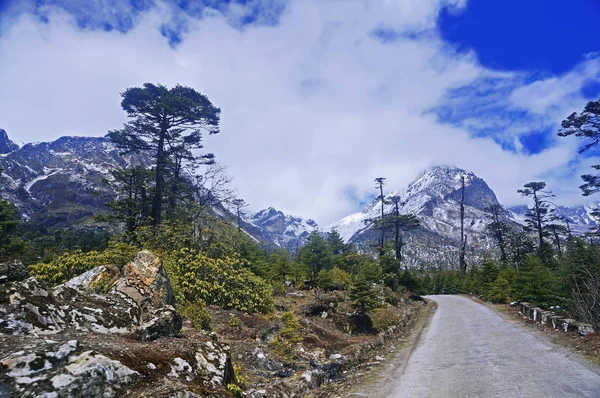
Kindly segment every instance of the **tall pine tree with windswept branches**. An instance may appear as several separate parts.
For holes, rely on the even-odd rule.
[[[554,214],[554,208],[551,200],[555,195],[551,192],[546,190],[546,182],[530,182],[525,184],[523,189],[517,190],[522,196],[531,198],[533,201],[533,206],[529,208],[525,215],[525,220],[528,228],[536,232],[538,236],[538,254],[546,264],[550,262],[550,256],[547,252],[552,250],[544,240],[546,233],[546,228],[549,223],[555,220]]]
[[[579,113],[574,112],[566,119],[562,121],[561,128],[557,134],[562,137],[574,136],[582,139],[586,143],[578,150],[581,154],[597,146],[600,142],[600,98],[599,100],[588,102],[583,111]],[[596,174],[585,174],[581,176],[584,184],[580,186],[584,196],[588,196],[600,192],[600,174],[597,173],[600,169],[600,163],[591,167],[597,171]],[[600,220],[600,207],[593,210],[592,215],[596,220]],[[600,227],[596,232],[600,232]]]
[[[125,153],[144,151],[151,154],[154,160],[154,172],[155,182],[150,214],[153,226],[161,223],[166,198],[176,195],[184,166],[193,168],[200,164],[210,164],[214,162],[214,154],[202,154],[198,152],[202,147],[202,132],[213,134],[219,133],[220,109],[214,106],[206,96],[189,87],[178,85],[170,89],[160,84],[145,83],[142,87],[127,88],[121,95],[122,99],[121,105],[129,119],[122,129],[110,131],[108,137]]]

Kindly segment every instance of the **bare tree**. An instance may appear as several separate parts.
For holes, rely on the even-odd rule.
[[[246,213],[242,210],[249,205],[242,199],[233,199],[232,203],[235,208],[237,220],[238,230],[240,233],[242,229],[241,226],[242,216]]]
[[[195,182],[196,200],[200,205],[205,206],[215,205],[220,202],[227,203],[233,199],[235,193],[231,186],[232,179],[227,173],[226,167],[219,163],[214,163],[206,168],[204,173],[195,175]]]
[[[376,188],[378,188],[380,192],[379,198],[381,201],[381,220],[383,220],[385,215],[384,212],[384,202],[385,198],[383,192],[383,187],[386,183],[386,178],[384,177],[379,177],[375,179],[376,185],[377,183]],[[381,232],[380,245],[380,249],[383,249],[383,247],[385,243],[385,231],[383,228]]]
[[[461,190],[460,213],[460,230],[461,238],[459,250],[459,265],[461,273],[466,274],[467,265],[465,259],[465,254],[467,241],[467,237],[464,232],[464,212],[465,190],[465,180],[464,176],[461,176]]]

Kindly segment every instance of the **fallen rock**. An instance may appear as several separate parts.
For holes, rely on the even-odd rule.
[[[165,306],[165,307],[152,311],[149,317],[149,320],[143,323],[135,329],[135,334],[138,339],[146,341],[150,341],[162,337],[171,337],[177,336],[180,334],[182,326],[182,319],[172,306]]]
[[[328,380],[327,374],[323,370],[318,369],[310,370],[306,371],[301,375],[310,389],[315,389],[319,387],[323,384]]]
[[[12,260],[0,264],[0,284],[10,282],[21,281],[27,278],[28,274],[26,267],[18,260]]]
[[[221,345],[208,341],[202,349],[196,352],[194,358],[184,358],[178,357],[174,359],[170,366],[170,371],[166,376],[174,378],[181,378],[189,382],[198,379],[205,387],[215,389],[228,384],[234,379],[234,369],[229,354],[229,347]]]
[[[576,322],[574,326],[577,328],[577,333],[581,336],[585,336],[590,333],[594,333],[596,331],[595,330],[592,325],[578,322]]]

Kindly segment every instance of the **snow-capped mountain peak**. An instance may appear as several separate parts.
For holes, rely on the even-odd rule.
[[[300,217],[285,214],[281,211],[277,210],[270,206],[269,208],[261,210],[249,216],[247,221],[258,227],[267,231],[271,236],[273,241],[278,245],[282,247],[294,246],[298,244],[303,244],[312,230],[318,228],[317,223],[311,219],[304,219]]]
[[[460,199],[462,183],[460,178],[465,177],[465,204],[480,212],[482,218],[486,218],[483,209],[498,202],[494,193],[481,178],[477,177],[474,173],[458,168],[446,166],[438,166],[425,171],[403,191],[385,193],[386,200],[395,195],[400,196],[400,202],[404,204],[400,209],[400,214],[412,214],[422,217],[439,218],[436,222],[450,219],[447,213],[454,211],[450,203],[457,203]],[[370,219],[379,217],[381,210],[381,202],[380,198],[376,198],[360,212],[354,213],[332,224],[346,241],[349,241],[370,227],[364,223]],[[393,211],[393,205],[389,203],[384,203],[384,212],[389,213]],[[439,212],[442,207],[448,207],[446,212]]]

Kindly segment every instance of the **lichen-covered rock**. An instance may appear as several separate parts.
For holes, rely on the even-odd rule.
[[[18,260],[12,260],[0,264],[0,284],[10,282],[21,281],[27,278],[28,274],[26,267]]]
[[[160,259],[146,250],[139,252],[134,260],[126,265],[124,269],[124,277],[118,280],[110,291],[134,300],[142,310],[143,318],[154,309],[160,308],[165,305],[174,305],[174,300],[173,291],[168,277],[165,270],[161,264]]]
[[[146,341],[150,341],[162,337],[179,336],[182,326],[182,319],[172,306],[165,306],[165,307],[152,311],[147,321],[143,323],[135,329],[135,334],[138,339]]]
[[[99,266],[88,271],[66,282],[64,285],[71,288],[83,291],[88,291],[105,293],[109,291],[113,284],[117,281],[120,276],[118,268],[113,265],[107,265],[105,266]]]
[[[62,285],[52,289],[42,282],[33,277],[21,282],[13,282],[0,285],[0,333],[7,334],[55,334],[67,329],[81,331],[91,331],[99,333],[124,333],[130,330],[132,326],[139,323],[140,313],[138,308],[120,297],[113,295],[85,294],[75,289]]]
[[[27,353],[23,351],[18,351],[0,359],[0,381],[12,392],[21,397],[114,397],[122,387],[127,385],[139,378],[140,374],[117,361],[95,352],[91,351],[80,352],[79,344],[75,339],[61,345],[51,342],[38,347],[38,351]]]

